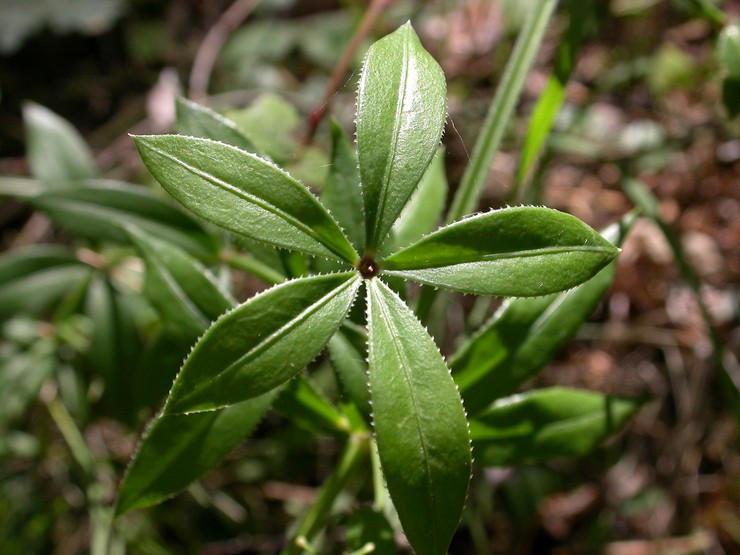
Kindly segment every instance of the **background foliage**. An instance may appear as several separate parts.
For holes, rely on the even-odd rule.
[[[620,436],[578,458],[526,462],[517,450],[498,452],[495,432],[525,409],[528,397],[480,418],[475,459],[490,457],[509,465],[477,469],[452,553],[733,552],[740,544],[740,460],[737,454],[738,299],[740,223],[737,28],[730,25],[740,15],[730,2],[614,0],[607,2],[562,2],[545,36],[480,198],[481,209],[524,200],[565,210],[601,230],[638,205],[643,213],[624,242],[614,284],[574,339],[527,387],[577,387],[628,399],[651,399]],[[164,132],[174,124],[174,92],[184,91],[203,36],[228,6],[228,2],[66,1],[51,11],[47,2],[3,2],[0,6],[0,221],[5,262],[0,266],[0,542],[4,553],[74,553],[94,548],[96,523],[111,508],[117,480],[130,459],[143,426],[160,405],[181,360],[207,321],[285,275],[300,275],[302,260],[287,255],[258,267],[231,244],[219,256],[252,273],[231,272],[204,258],[213,270],[213,297],[174,330],[160,331],[156,308],[130,291],[141,286],[141,264],[159,245],[105,224],[124,215],[156,237],[166,221],[169,239],[191,254],[214,252],[214,231],[169,205],[141,164],[127,133]],[[285,528],[310,505],[338,458],[344,434],[328,407],[321,430],[285,400],[223,464],[179,497],[121,520],[117,531],[132,553],[274,553],[281,548]],[[363,1],[262,1],[242,26],[229,33],[211,77],[208,102],[251,134],[245,138],[308,184],[321,186],[339,132],[322,123],[312,147],[301,151],[307,116],[320,104],[325,85],[367,6]],[[449,112],[444,157],[450,200],[460,181],[517,35],[533,1],[397,2],[382,13],[332,99],[331,112],[346,130],[352,129],[357,72],[364,48],[409,18],[447,76]],[[499,306],[462,297],[431,306],[430,329],[446,356],[456,352],[455,339],[476,329]],[[361,548],[370,519],[348,499],[340,498],[328,532],[328,549]],[[590,406],[583,392],[567,404],[537,400],[544,418],[572,418],[571,408]],[[35,187],[99,179],[96,199],[62,186],[29,203]],[[311,375],[320,390],[331,395],[337,390],[323,357]],[[82,134],[56,159],[44,142],[55,130],[66,138]],[[517,359],[515,351],[498,363],[503,367],[539,371],[544,362]],[[350,329],[332,355],[352,354]],[[558,318],[540,332],[543,338],[568,326]],[[512,324],[527,322],[527,305],[511,312]],[[451,366],[469,357],[491,360],[483,353],[459,351]],[[475,402],[475,388],[461,388],[468,410]],[[82,226],[79,214],[91,214],[95,205],[99,220]],[[146,187],[113,185],[110,180],[144,183]],[[509,394],[521,384],[496,383]],[[62,125],[42,105],[72,122]],[[237,300],[217,294],[231,286]],[[542,442],[549,457],[559,444]],[[134,242],[142,258],[131,257]]]

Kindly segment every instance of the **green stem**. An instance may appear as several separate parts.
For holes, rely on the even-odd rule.
[[[229,249],[225,249],[221,254],[220,258],[225,263],[232,268],[247,272],[257,277],[268,284],[276,284],[285,281],[285,277],[281,274],[252,256],[245,255]]]
[[[494,157],[498,150],[505,130],[510,120],[524,84],[525,78],[533,63],[535,55],[542,41],[545,31],[557,4],[557,0],[540,0],[526,21],[515,46],[487,115],[480,135],[476,143],[471,160],[464,174],[447,217],[447,223],[459,220],[465,215],[476,209],[481,189],[487,178]]]
[[[46,404],[48,412],[59,430],[68,446],[73,457],[82,469],[88,483],[86,491],[89,507],[90,526],[91,530],[90,551],[91,555],[108,555],[109,548],[113,515],[112,508],[105,505],[106,487],[97,480],[98,464],[93,454],[89,449],[83,436],[63,402],[55,395]]]
[[[310,542],[318,533],[322,529],[336,499],[344,489],[348,481],[359,465],[365,458],[368,452],[370,441],[369,434],[351,434],[337,465],[322,487],[318,497],[305,515],[294,533],[288,546],[282,551],[281,555],[300,555],[306,551],[296,543],[299,537]]]

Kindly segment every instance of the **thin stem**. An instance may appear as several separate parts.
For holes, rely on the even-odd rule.
[[[221,251],[220,260],[232,268],[247,272],[257,277],[268,284],[276,284],[285,281],[285,277],[281,274],[267,265],[252,256],[245,255],[229,249]]]
[[[365,459],[369,448],[370,438],[367,433],[351,435],[337,464],[332,473],[323,485],[318,497],[303,518],[294,533],[288,546],[282,551],[281,555],[299,555],[305,551],[296,542],[297,538],[302,538],[309,543],[318,533],[322,529],[336,499],[344,489],[347,483],[361,462]]]
[[[89,448],[83,436],[63,402],[58,398],[55,390],[49,395],[45,395],[45,404],[50,415],[60,432],[77,464],[83,469],[87,483],[86,494],[89,506],[89,513],[91,533],[90,548],[91,555],[108,555],[111,536],[111,529],[113,517],[112,507],[106,505],[104,501],[107,493],[107,488],[97,480],[98,463]]]
[[[302,144],[305,147],[311,144],[319,124],[328,111],[332,98],[339,89],[358,48],[374,26],[378,17],[394,0],[372,0],[360,23],[354,33],[341,58],[335,66],[318,107],[313,110],[308,119],[308,128]]]
[[[205,101],[211,74],[217,58],[228,37],[252,12],[260,0],[236,0],[221,16],[218,20],[209,30],[198,49],[193,64],[189,81],[189,97],[195,101],[200,102]]]
[[[447,217],[447,223],[459,220],[465,215],[476,209],[482,187],[486,180],[494,157],[498,150],[505,130],[510,120],[524,84],[524,80],[534,61],[535,55],[542,41],[545,31],[557,4],[557,0],[540,0],[525,23],[515,46],[487,115],[480,135],[476,143],[471,160],[464,174]]]

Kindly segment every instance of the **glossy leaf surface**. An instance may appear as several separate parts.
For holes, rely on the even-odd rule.
[[[507,296],[539,296],[571,288],[589,279],[614,258],[619,251],[595,231],[573,216],[546,208],[518,207],[499,210],[471,217],[442,228],[414,244],[392,255],[382,263],[388,274],[402,277],[430,285],[472,294]]]
[[[237,147],[248,152],[259,153],[252,141],[235,123],[209,108],[179,96],[176,100],[176,127],[179,134],[215,140]]]
[[[643,404],[643,400],[609,396],[589,391],[564,388],[550,388],[528,392],[499,400],[470,422],[470,429],[477,461],[488,466],[506,466],[563,457],[583,456],[592,450],[608,437],[618,431],[624,424]]]
[[[124,478],[119,491],[115,511],[119,515],[131,510],[155,504],[179,492],[192,482],[217,465],[256,427],[276,395],[274,391],[220,410],[185,415],[181,414],[162,415],[154,421],[144,437]]]
[[[134,137],[139,153],[152,174],[175,199],[199,216],[225,229],[241,235],[277,246],[310,254],[337,258],[352,263],[357,259],[357,255],[342,231],[326,210],[307,189],[287,173],[270,162],[232,146],[205,139],[172,135]]]
[[[167,414],[210,410],[236,403],[265,393],[290,379],[306,366],[323,348],[341,323],[352,304],[359,284],[359,277],[353,271],[345,273],[298,279],[276,286],[260,294],[218,319],[198,342],[184,364],[173,386],[165,408]]]
[[[237,303],[227,292],[223,291],[209,271],[196,260],[174,245],[158,240],[134,227],[127,227],[128,231],[146,263],[146,274],[144,286],[144,293],[162,316],[165,326],[172,334],[185,340],[193,341],[219,316],[233,307]]]
[[[613,281],[617,262],[613,262],[589,281],[569,291],[544,297],[508,299],[485,325],[449,359],[450,366],[468,411],[472,416],[497,399],[514,391],[523,383],[537,374],[575,335],[577,331],[590,315]],[[605,230],[603,236],[617,246],[621,244],[635,217],[631,214],[624,218],[622,223],[611,226]]]
[[[375,433],[384,476],[405,533],[415,551],[421,555],[443,555],[459,522],[465,500],[471,469],[471,456],[467,424],[461,400],[451,376],[433,340],[415,317],[412,311],[379,279],[367,280],[368,298],[369,354],[370,382]]]
[[[443,131],[446,115],[446,83],[441,69],[437,63],[423,48],[411,25],[407,23],[393,33],[374,43],[366,55],[358,91],[357,110],[357,145],[366,221],[368,249],[373,250],[380,245],[417,185],[437,149]]]
[[[124,225],[135,225],[151,235],[173,243],[190,252],[204,255],[213,252],[216,247],[215,240],[190,216],[141,187],[118,182],[100,181],[88,181],[84,187],[50,192],[33,199],[33,204],[48,215],[54,222],[74,234],[96,241],[105,240],[128,243],[129,238],[124,229]]]
[[[26,132],[29,165],[33,176],[54,188],[64,187],[78,181],[94,177],[95,170],[91,153],[83,139],[70,123],[45,107],[28,101],[23,108],[23,115]]]

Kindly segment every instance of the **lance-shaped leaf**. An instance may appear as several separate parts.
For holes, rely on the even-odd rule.
[[[203,138],[219,141],[239,148],[249,152],[258,153],[253,141],[233,122],[211,109],[181,97],[177,97],[176,102],[176,126],[178,133]]]
[[[535,375],[574,337],[577,331],[590,315],[613,281],[616,268],[615,260],[590,280],[567,292],[540,297],[508,299],[485,325],[449,359],[449,363],[469,414],[475,414],[503,395],[511,394],[523,383]],[[608,227],[603,233],[603,237],[619,247],[635,218],[634,213],[629,213],[621,222]]]
[[[373,44],[366,55],[359,85],[357,105],[357,141],[359,164],[365,210],[368,250],[374,250],[381,244],[415,188],[434,155],[443,131],[446,114],[446,84],[441,68],[422,46],[411,25],[407,23],[391,34]]]
[[[335,120],[331,120],[330,124],[332,144],[331,162],[325,187],[321,191],[321,202],[330,210],[346,233],[355,248],[359,251],[365,246],[365,235],[362,196],[359,184],[360,180],[357,165],[357,159],[353,146],[340,126]]]
[[[633,399],[606,395],[588,391],[564,388],[548,388],[500,399],[469,423],[477,461],[485,465],[498,466],[544,461],[561,457],[583,456],[592,450],[608,437],[617,432],[642,405],[646,399]]]
[[[139,152],[152,174],[175,199],[201,217],[235,233],[277,246],[310,254],[336,258],[354,263],[358,257],[345,235],[316,197],[287,173],[270,162],[232,146],[205,139],[172,135],[133,137]]]
[[[165,326],[174,336],[193,341],[198,337],[209,324],[236,304],[235,300],[226,292],[222,290],[208,270],[184,251],[173,245],[154,238],[130,225],[127,230],[143,257],[146,264],[146,276],[144,286],[144,292],[161,315]]]
[[[539,296],[571,288],[591,278],[617,255],[618,249],[585,224],[573,216],[546,208],[528,207],[518,207],[499,210],[471,217],[444,227],[412,245],[392,255],[381,264],[388,274],[414,280],[429,285],[473,294],[505,296]]]
[[[68,251],[61,247],[35,245],[0,256],[0,321],[19,313],[28,314],[37,314],[47,308],[54,302],[76,288],[89,278],[92,269],[78,260]]]
[[[276,390],[221,410],[192,414],[175,414],[163,415],[155,420],[142,440],[121,484],[115,508],[116,515],[155,504],[175,494],[216,466],[256,427],[276,395]]]
[[[448,187],[445,171],[444,156],[444,148],[439,148],[437,153],[428,167],[417,188],[398,218],[393,227],[391,236],[384,246],[390,246],[395,247],[389,253],[413,243],[432,231],[437,227],[445,205]]]
[[[28,150],[28,158],[32,175],[52,187],[58,188],[82,180],[94,177],[95,170],[91,153],[81,136],[68,121],[43,106],[28,101],[23,108],[23,113]]]
[[[369,354],[370,383],[375,433],[384,476],[405,533],[415,551],[421,555],[444,555],[460,519],[471,473],[471,455],[467,423],[461,400],[451,376],[433,340],[415,317],[412,311],[379,279],[367,280],[368,298]]]
[[[204,255],[213,253],[216,249],[216,240],[191,216],[142,187],[113,181],[89,180],[79,187],[50,192],[34,198],[32,204],[47,214],[56,223],[74,234],[93,240],[104,240],[127,243],[131,240],[124,230],[125,225],[135,225],[150,234],[173,243],[190,252]]]
[[[366,356],[367,337],[365,332],[350,324],[345,324],[329,341],[328,350],[331,361],[336,373],[339,378],[346,397],[355,404],[368,423],[370,422],[370,396],[367,385],[368,380]]]
[[[293,377],[321,351],[341,323],[353,302],[360,280],[355,272],[344,273],[297,279],[274,287],[256,296],[220,318],[206,331],[185,362],[174,384],[164,410],[166,414],[210,410],[236,403],[265,393]]]

